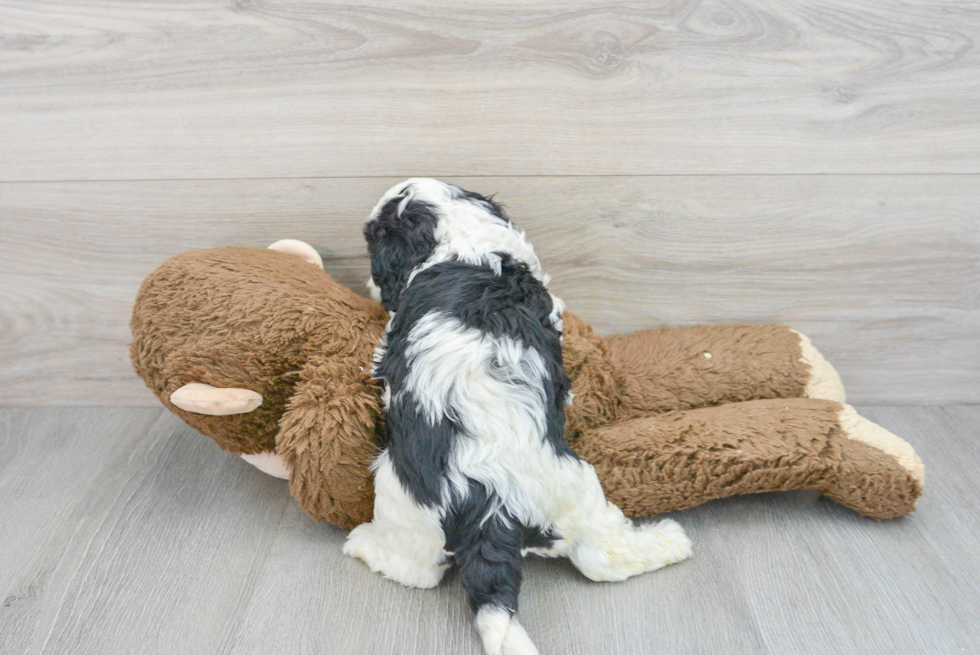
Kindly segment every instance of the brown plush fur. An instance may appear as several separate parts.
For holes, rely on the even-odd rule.
[[[376,303],[355,294],[300,258],[271,250],[235,248],[188,252],[167,260],[144,281],[135,303],[131,324],[133,339],[130,352],[135,369],[165,406],[197,430],[213,438],[221,448],[241,455],[275,449],[279,422],[307,363],[316,355],[327,361],[349,360],[350,366],[367,368],[387,320],[386,312]],[[186,412],[169,403],[172,392],[192,381],[220,387],[248,388],[263,395],[263,404],[251,413],[228,416],[210,416]]]
[[[566,371],[573,382],[574,402],[568,413],[568,432],[571,437],[583,429],[657,413],[756,399],[798,397],[802,395],[809,373],[809,366],[801,360],[799,336],[787,327],[739,325],[652,329],[606,339],[594,334],[593,329],[572,313],[565,313],[563,353]]]
[[[165,406],[230,453],[249,454],[275,449],[291,469],[290,492],[311,516],[348,528],[371,519],[373,496],[369,464],[378,451],[378,429],[382,419],[379,387],[369,378],[373,353],[388,317],[379,305],[335,283],[325,272],[295,256],[270,250],[222,248],[186,253],[168,260],[143,283],[133,311],[131,356],[136,370]],[[910,512],[922,488],[890,455],[842,436],[833,402],[800,398],[810,372],[801,359],[799,337],[787,328],[772,326],[664,328],[604,339],[572,313],[566,313],[563,354],[575,397],[568,411],[567,432],[573,448],[596,467],[610,500],[631,516],[647,516],[734,494],[810,488],[875,519],[899,516]],[[184,411],[170,404],[170,394],[190,382],[250,389],[263,395],[263,405],[248,414],[209,416]]]
[[[576,452],[595,466],[609,499],[631,516],[650,516],[699,504],[712,499],[764,491],[815,490],[876,519],[889,519],[908,514],[922,490],[920,484],[892,458],[863,443],[844,437],[837,420],[839,403],[812,399],[793,398],[748,401],[686,411],[675,411],[616,423],[582,433],[576,443]]]

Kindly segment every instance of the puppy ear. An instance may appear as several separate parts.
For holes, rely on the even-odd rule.
[[[388,311],[395,311],[402,291],[412,271],[428,259],[436,248],[435,230],[438,220],[437,213],[431,205],[403,194],[388,201],[381,209],[377,217],[365,225],[364,234],[370,254],[372,279],[380,289],[382,306]]]

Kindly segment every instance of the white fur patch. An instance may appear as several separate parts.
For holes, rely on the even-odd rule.
[[[475,623],[481,638],[485,652],[489,655],[538,655],[539,652],[517,620],[508,611],[489,605],[481,608],[477,613]]]
[[[537,352],[508,337],[494,337],[474,328],[467,328],[456,319],[435,310],[416,321],[409,334],[406,355],[410,370],[406,382],[406,390],[412,392],[422,404],[431,423],[438,423],[452,408],[458,410],[467,432],[481,430],[475,415],[505,412],[504,425],[510,430],[544,432],[543,399],[542,385],[546,375],[544,362]]]
[[[375,498],[374,517],[371,522],[355,527],[349,535],[343,549],[344,554],[361,559],[375,572],[410,587],[429,588],[437,586],[448,566],[448,553],[444,552],[445,536],[436,512],[418,505],[400,483],[386,451],[377,458],[374,466]]]
[[[370,297],[377,302],[382,302],[381,289],[375,283],[372,276],[367,278],[366,282],[366,286],[368,290]]]

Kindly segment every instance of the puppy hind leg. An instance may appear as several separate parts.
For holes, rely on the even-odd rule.
[[[344,554],[363,560],[372,570],[409,587],[430,588],[437,586],[449,565],[445,545],[445,535],[440,525],[437,510],[420,506],[403,487],[394,470],[387,453],[383,452],[379,458],[375,476],[375,504],[373,521],[354,527],[343,548]]]
[[[519,591],[522,578],[521,528],[495,516],[484,522],[475,534],[461,535],[449,547],[456,547],[455,558],[460,566],[460,576],[476,618],[475,623],[487,655],[538,655],[538,651],[514,615],[517,609]]]
[[[568,463],[580,467],[578,484],[566,488],[579,490],[572,502],[564,502],[561,506],[568,509],[566,514],[557,518],[555,525],[559,533],[563,534],[567,543],[564,550],[574,565],[587,577],[596,581],[620,581],[641,573],[652,571],[688,558],[692,554],[691,543],[681,526],[673,520],[666,519],[653,524],[635,526],[615,504],[607,502],[594,469],[584,462]]]
[[[692,553],[691,542],[680,525],[675,521],[668,519],[644,526],[634,526],[616,507],[612,506],[623,520],[619,523],[595,530],[586,537],[578,539],[569,552],[569,556],[574,565],[587,577],[595,581],[621,581],[638,574],[653,571],[689,558]]]

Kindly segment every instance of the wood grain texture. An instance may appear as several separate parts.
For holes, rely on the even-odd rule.
[[[852,402],[980,402],[980,176],[684,176],[647,178],[450,178],[471,189],[498,194],[520,226],[527,229],[554,281],[553,288],[572,308],[606,334],[664,325],[778,322],[807,333],[841,372]],[[320,248],[329,274],[361,293],[369,270],[359,226],[371,205],[396,178],[329,180],[271,180],[0,184],[0,209],[4,230],[0,257],[0,404],[114,404],[158,406],[128,364],[129,312],[141,279],[167,257],[189,249],[232,244],[262,247],[284,236],[307,240]]]
[[[477,655],[481,652],[457,575],[452,572],[436,590],[410,590],[385,580],[339,553],[346,532],[309,520],[289,497],[285,483],[260,474],[161,410],[75,408],[15,409],[0,409],[0,580],[0,650],[5,653],[113,654],[118,653],[301,653]],[[519,616],[543,653],[621,655],[728,653],[757,655],[845,653],[934,654],[977,653],[980,638],[980,568],[974,556],[980,546],[980,489],[974,465],[980,458],[980,406],[961,407],[867,407],[860,412],[912,442],[929,470],[926,491],[913,517],[877,523],[810,493],[765,494],[720,500],[672,515],[687,529],[696,547],[691,561],[621,583],[601,584],[585,580],[566,561],[528,560]]]
[[[0,449],[17,448],[15,457],[0,473],[0,490],[5,500],[0,512],[0,524],[8,533],[0,542],[0,559],[3,563],[0,651],[7,653],[94,653],[177,652],[214,653],[238,630],[243,611],[288,501],[281,482],[258,473],[238,458],[222,455],[213,443],[192,432],[163,410],[48,410],[8,411]]]
[[[322,2],[85,0],[81,2],[5,1],[0,11],[0,180],[152,179],[441,175],[530,175],[761,173],[980,173],[980,3],[975,1],[803,0],[670,0],[624,5],[589,0],[552,4],[448,2],[415,6],[383,1],[356,5]]]

